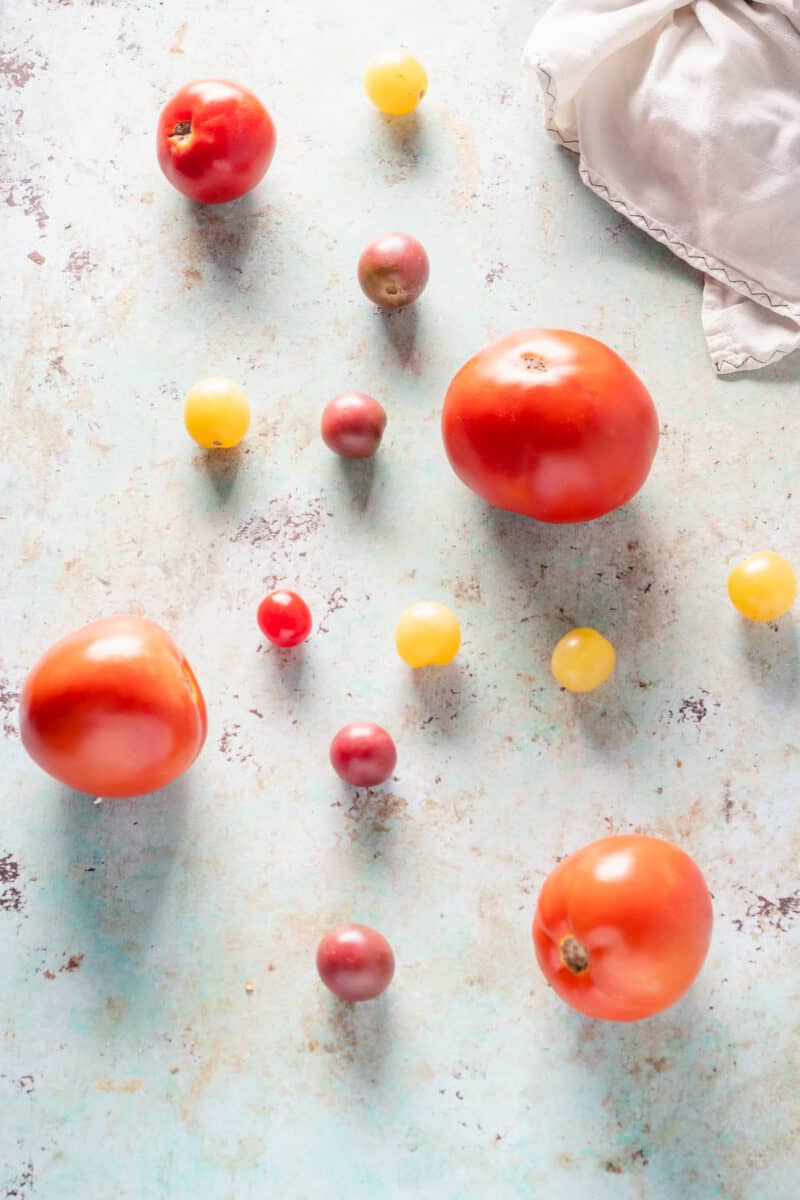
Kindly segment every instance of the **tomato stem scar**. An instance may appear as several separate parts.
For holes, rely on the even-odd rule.
[[[191,119],[177,122],[170,136],[180,138],[188,136],[191,131],[192,127]]]
[[[547,362],[541,357],[531,352],[524,352],[521,356],[527,368],[539,371],[545,371],[547,368]]]
[[[585,973],[589,968],[589,956],[587,950],[573,935],[569,934],[561,939],[559,946],[562,961],[569,971],[577,975]]]

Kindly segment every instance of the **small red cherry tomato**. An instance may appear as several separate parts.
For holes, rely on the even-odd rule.
[[[359,282],[365,295],[377,305],[390,309],[400,308],[417,300],[424,290],[429,278],[429,261],[425,249],[417,239],[407,234],[398,232],[382,235],[369,244],[360,257],[358,267]]]
[[[321,426],[322,437],[328,447],[335,453],[346,458],[366,458],[374,454],[379,447],[387,422],[386,412],[380,403],[366,394],[353,392],[337,396],[326,405],[322,415]]]
[[[387,988],[393,977],[395,965],[394,954],[387,940],[378,932],[364,925],[350,924],[338,928],[327,934],[319,944],[316,958],[317,968],[322,982],[340,999],[350,1001],[363,1001],[375,998]]]
[[[200,203],[215,204],[233,200],[252,190],[264,176],[272,160],[276,143],[275,127],[268,112],[253,92],[233,82],[215,79],[205,79],[190,83],[174,95],[161,112],[157,130],[157,152],[159,164],[168,180],[183,194]]]
[[[278,590],[265,597],[259,606],[257,616],[259,627],[267,639],[273,644],[282,648],[294,647],[305,641],[312,630],[312,618],[309,608],[303,599],[295,593],[287,590]]]
[[[330,760],[334,769],[343,780],[355,787],[373,787],[385,782],[393,773],[397,760],[396,748],[393,740],[385,729],[371,722],[356,722],[343,727],[333,739],[330,749]]]
[[[547,980],[564,1001],[587,1016],[619,1021],[632,1021],[654,1015],[676,1002],[694,981],[706,957],[712,931],[712,908],[708,890],[698,866],[681,848],[662,839],[637,835],[609,836],[586,846],[561,861],[548,876],[541,889],[533,924],[533,939],[538,962]]]

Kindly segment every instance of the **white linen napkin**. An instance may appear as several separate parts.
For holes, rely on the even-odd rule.
[[[705,338],[718,373],[757,369],[800,347],[800,0],[693,0],[556,0],[533,31],[524,56],[537,68],[544,95],[546,129],[553,139],[579,154],[581,179],[609,204],[705,275],[702,316]]]

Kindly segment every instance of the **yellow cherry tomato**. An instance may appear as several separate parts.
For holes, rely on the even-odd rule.
[[[376,108],[388,115],[405,115],[415,110],[427,91],[428,81],[425,70],[417,60],[404,51],[392,51],[371,59],[367,67],[364,82],[366,94]]]
[[[753,554],[737,565],[731,572],[728,579],[728,590],[731,601],[743,616],[753,621],[764,622],[775,620],[785,614],[793,606],[798,588],[794,570],[786,559],[772,551],[762,551]]]
[[[616,658],[614,648],[608,640],[592,628],[577,628],[565,635],[557,644],[551,658],[552,673],[561,686],[573,692],[587,692],[593,690],[605,682],[613,672]]]
[[[397,624],[395,637],[398,654],[409,665],[416,668],[431,665],[444,665],[452,661],[459,649],[461,637],[459,623],[454,613],[444,605],[436,602],[419,602],[404,611]]]
[[[240,385],[227,379],[209,378],[196,383],[186,396],[184,411],[185,425],[191,437],[201,446],[207,448],[230,448],[236,446],[247,433],[250,422],[250,408],[246,393]]]

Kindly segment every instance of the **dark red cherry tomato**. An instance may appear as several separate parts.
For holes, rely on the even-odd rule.
[[[246,88],[226,80],[204,79],[189,83],[168,101],[159,118],[157,133],[157,152],[159,164],[168,180],[180,191],[194,201],[209,204],[231,201],[252,190],[264,176],[272,160],[276,143],[275,127],[269,114],[259,99]]]
[[[394,954],[387,940],[378,932],[364,925],[350,924],[338,928],[327,934],[319,944],[316,959],[318,972],[324,984],[339,998],[348,1001],[363,1001],[375,998],[387,988],[393,977],[395,965]]]
[[[303,599],[295,593],[287,590],[278,590],[265,597],[259,606],[257,618],[260,629],[271,643],[282,648],[294,647],[305,641],[311,632],[313,622],[309,608]]]
[[[393,773],[397,760],[397,752],[392,738],[385,729],[371,722],[360,722],[347,725],[340,730],[332,741],[330,749],[330,759],[335,771],[346,782],[356,787],[373,787],[385,782]]]
[[[366,394],[352,392],[337,396],[328,403],[323,411],[321,425],[321,434],[327,446],[335,453],[346,458],[366,458],[374,454],[379,447],[387,422],[386,412],[380,403]]]
[[[417,239],[405,233],[390,233],[380,236],[368,245],[361,255],[358,266],[358,276],[361,287],[366,296],[379,306],[390,309],[400,308],[417,300],[427,284],[429,275],[429,261],[425,249]]]

